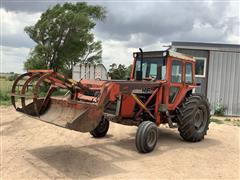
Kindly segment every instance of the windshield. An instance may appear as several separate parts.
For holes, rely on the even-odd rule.
[[[143,59],[142,68],[142,78],[152,78],[154,80],[165,80],[166,76],[166,61],[164,57],[158,57],[156,58],[145,58]],[[136,77],[136,71],[140,71],[141,62],[139,58],[138,58],[136,62],[135,75],[135,79]]]

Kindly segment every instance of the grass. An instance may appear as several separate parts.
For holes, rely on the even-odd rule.
[[[13,81],[8,81],[7,79],[1,78],[0,81],[0,105],[10,105],[10,93]]]
[[[229,125],[236,126],[240,127],[240,119],[234,119],[226,118],[222,120],[220,119],[215,118],[211,118],[210,121],[215,123],[218,124],[225,124]]]
[[[14,81],[10,81],[6,79],[0,79],[0,86],[1,84],[0,91],[3,92],[10,92],[11,90],[12,85]]]
[[[217,124],[224,124],[224,121],[222,120],[217,119],[213,118],[212,118],[211,117],[210,122],[213,122]]]

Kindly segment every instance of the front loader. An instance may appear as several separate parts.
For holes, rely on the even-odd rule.
[[[92,136],[97,138],[106,136],[109,126],[109,121],[126,125],[133,125],[138,126],[135,142],[137,150],[142,153],[146,153],[152,151],[155,147],[158,139],[157,126],[165,123],[172,127],[177,126],[181,136],[185,141],[196,142],[202,140],[207,132],[209,124],[210,115],[209,104],[206,98],[202,95],[193,93],[193,89],[197,87],[195,80],[195,60],[193,57],[172,51],[161,51],[143,52],[140,48],[140,52],[133,53],[133,65],[130,79],[117,81],[111,80],[106,81],[96,80],[80,80],[79,82],[66,78],[62,75],[51,70],[33,70],[19,76],[13,84],[11,98],[14,108],[18,111],[45,122],[80,132],[89,132]],[[67,91],[68,95],[63,97],[53,96],[58,89]],[[44,96],[41,90],[44,87],[49,87]]]

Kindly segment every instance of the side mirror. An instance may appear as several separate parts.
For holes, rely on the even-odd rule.
[[[141,81],[142,79],[142,71],[136,71],[136,80],[137,80]]]

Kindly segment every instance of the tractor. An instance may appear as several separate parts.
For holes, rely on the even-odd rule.
[[[31,70],[26,73],[19,76],[14,82],[12,87],[11,98],[12,104],[17,111],[25,114],[39,120],[69,129],[81,132],[90,132],[91,135],[96,138],[104,137],[107,133],[110,121],[126,125],[138,126],[135,139],[135,143],[137,150],[141,153],[147,153],[153,151],[158,141],[158,126],[161,124],[168,124],[170,128],[177,127],[182,138],[187,141],[192,142],[197,142],[202,140],[206,134],[209,126],[210,113],[209,104],[207,98],[200,94],[193,93],[194,89],[200,85],[195,82],[195,61],[194,57],[182,54],[171,50],[143,52],[140,47],[140,52],[133,52],[133,62],[131,76],[126,80],[88,80],[84,79],[77,81],[67,78],[63,75],[52,70]],[[54,96],[55,91],[64,90],[68,93],[62,97]],[[41,90],[45,87],[45,95]]]

